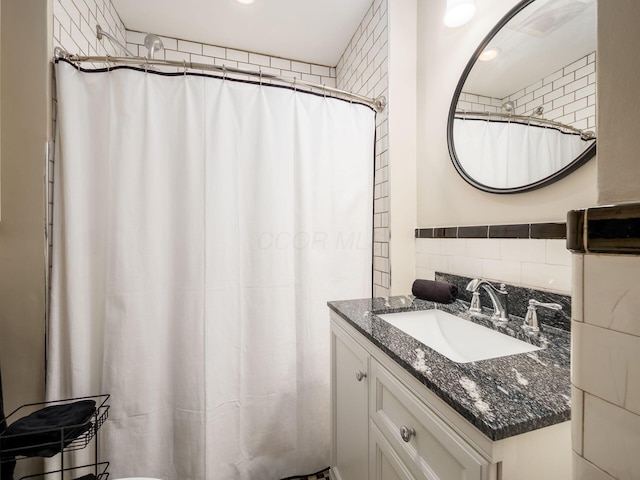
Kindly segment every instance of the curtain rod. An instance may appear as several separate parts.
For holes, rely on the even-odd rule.
[[[525,123],[535,122],[544,125],[548,125],[559,128],[568,130],[575,133],[579,134],[583,140],[591,140],[596,138],[595,133],[592,131],[579,129],[575,127],[559,122],[554,121],[539,117],[519,115],[497,112],[475,111],[456,110],[455,113],[456,117],[463,120],[468,116],[475,117],[487,117],[487,121],[492,117],[505,118],[509,120],[514,120],[519,123]]]
[[[371,98],[321,84],[314,83],[299,79],[255,71],[195,62],[166,60],[143,57],[113,57],[108,55],[104,56],[84,56],[72,54],[57,46],[54,50],[54,58],[67,60],[73,63],[80,63],[84,62],[114,64],[112,63],[131,64],[144,68],[155,66],[161,66],[182,68],[185,70],[192,69],[213,71],[224,74],[235,74],[251,76],[266,80],[274,80],[295,86],[300,85],[323,92],[331,93],[353,99],[371,106],[379,113],[383,111],[387,104],[386,98],[382,96]]]

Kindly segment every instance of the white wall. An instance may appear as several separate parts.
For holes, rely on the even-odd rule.
[[[446,2],[418,2],[418,124],[417,132],[418,144],[417,167],[418,197],[417,226],[423,228],[435,226],[500,224],[509,223],[529,223],[549,221],[564,221],[568,210],[594,205],[596,198],[596,160],[594,159],[574,173],[552,185],[533,192],[505,196],[485,193],[470,186],[458,175],[449,158],[446,137],[447,116],[455,88],[462,72],[473,53],[486,34],[505,13],[516,4],[518,0],[477,0],[478,15],[468,24],[454,29],[446,28],[442,22]]]

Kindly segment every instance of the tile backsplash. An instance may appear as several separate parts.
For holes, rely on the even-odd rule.
[[[572,289],[571,278],[571,254],[566,248],[566,240],[562,239],[463,238],[416,238],[416,278],[435,279],[435,271],[475,278],[479,278],[558,293],[570,295]]]

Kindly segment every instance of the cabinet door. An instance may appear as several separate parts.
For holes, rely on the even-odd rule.
[[[369,452],[371,480],[416,480],[409,471],[380,431],[372,421],[370,424],[370,448]]]
[[[414,477],[421,480],[485,480],[490,478],[490,464],[476,450],[440,419],[438,415],[416,397],[399,380],[373,359],[370,366],[371,376],[371,419]]]
[[[341,328],[332,322],[331,336],[332,360],[331,388],[332,392],[332,475],[337,480],[368,480],[368,368],[369,356],[365,350],[358,344]]]

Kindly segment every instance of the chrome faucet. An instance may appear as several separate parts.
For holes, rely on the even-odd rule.
[[[538,323],[536,307],[542,307],[557,311],[562,310],[562,305],[555,303],[544,303],[537,301],[533,299],[529,299],[528,306],[523,325],[521,327],[530,333],[539,332],[539,323]]]
[[[507,292],[504,284],[501,284],[499,289],[486,280],[480,279],[472,279],[466,287],[466,290],[473,293],[469,311],[475,313],[482,313],[479,288],[482,287],[488,294],[493,306],[494,310],[491,320],[495,323],[502,324],[508,322],[508,317]]]

